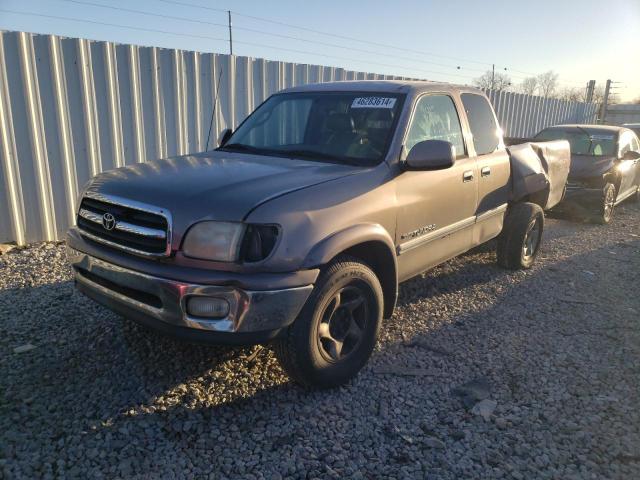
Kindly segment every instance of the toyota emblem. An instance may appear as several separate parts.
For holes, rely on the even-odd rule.
[[[102,218],[102,224],[104,228],[108,231],[110,231],[114,229],[116,225],[116,220],[114,216],[110,213],[105,213]]]

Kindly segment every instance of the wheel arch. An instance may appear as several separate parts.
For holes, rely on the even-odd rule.
[[[512,204],[525,203],[531,203],[535,204],[539,206],[544,210],[546,205],[547,205],[550,193],[550,188],[549,186],[537,192],[529,194],[515,202]]]
[[[381,283],[384,299],[384,307],[383,318],[389,318],[392,314],[395,307],[398,291],[397,262],[394,243],[386,229],[378,224],[362,224],[353,226],[329,236],[315,246],[306,258],[303,267],[308,268],[320,267],[329,263],[338,255],[347,255],[357,259],[368,265],[374,272]]]
[[[608,183],[613,184],[616,190],[616,197],[620,192],[620,188],[622,180],[622,175],[614,170],[611,170],[603,175],[603,187]]]

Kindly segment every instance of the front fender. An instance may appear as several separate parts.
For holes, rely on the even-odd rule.
[[[397,299],[398,289],[398,276],[397,259],[394,244],[387,230],[379,224],[365,223],[348,227],[325,238],[314,247],[304,261],[304,267],[325,265],[338,255],[344,252],[359,259],[369,265],[379,279],[384,295],[384,318],[389,318],[393,313]]]
[[[337,255],[357,245],[374,241],[383,243],[388,248],[394,263],[394,268],[397,272],[397,262],[394,243],[391,237],[385,228],[378,224],[366,223],[351,226],[333,234],[327,237],[313,247],[303,262],[303,268],[311,268],[327,264]]]

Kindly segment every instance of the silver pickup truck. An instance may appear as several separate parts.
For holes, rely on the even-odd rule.
[[[544,211],[561,201],[569,169],[569,144],[565,141],[527,143],[506,148],[493,110],[485,95],[476,89],[424,82],[358,81],[318,84],[292,88],[270,96],[234,132],[224,131],[216,150],[125,167],[100,174],[85,187],[78,209],[77,225],[68,231],[69,256],[79,291],[126,317],[165,333],[191,341],[233,344],[271,343],[283,368],[293,379],[306,386],[329,387],[342,384],[357,374],[371,355],[379,330],[393,313],[400,283],[497,236],[497,262],[509,269],[530,268],[539,251],[544,225]]]

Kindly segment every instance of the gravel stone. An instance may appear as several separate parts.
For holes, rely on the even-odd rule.
[[[13,351],[15,354],[25,353],[34,349],[38,347],[31,344],[26,344],[14,348]]]
[[[493,413],[497,406],[497,401],[486,399],[479,402],[472,408],[471,413],[477,415],[481,416],[485,421],[489,421]]]
[[[75,291],[62,244],[42,243],[14,249],[0,257],[0,478],[114,478],[309,479],[313,478],[412,479],[527,479],[640,478],[640,291],[640,205],[625,202],[617,208],[614,221],[608,227],[548,218],[543,248],[535,267],[526,271],[506,271],[495,266],[495,244],[484,245],[402,285],[395,315],[385,323],[375,353],[360,375],[346,386],[330,391],[307,391],[289,382],[269,349],[212,347],[183,343],[152,333],[92,302]],[[481,377],[491,387],[473,400],[498,402],[489,422],[472,413],[451,391]],[[38,347],[18,355],[14,348],[29,345]]]
[[[471,408],[477,404],[477,402],[485,399],[489,397],[491,390],[491,386],[489,380],[485,377],[480,377],[473,380],[453,389],[452,393],[457,396],[461,397],[464,404],[467,408]]]

